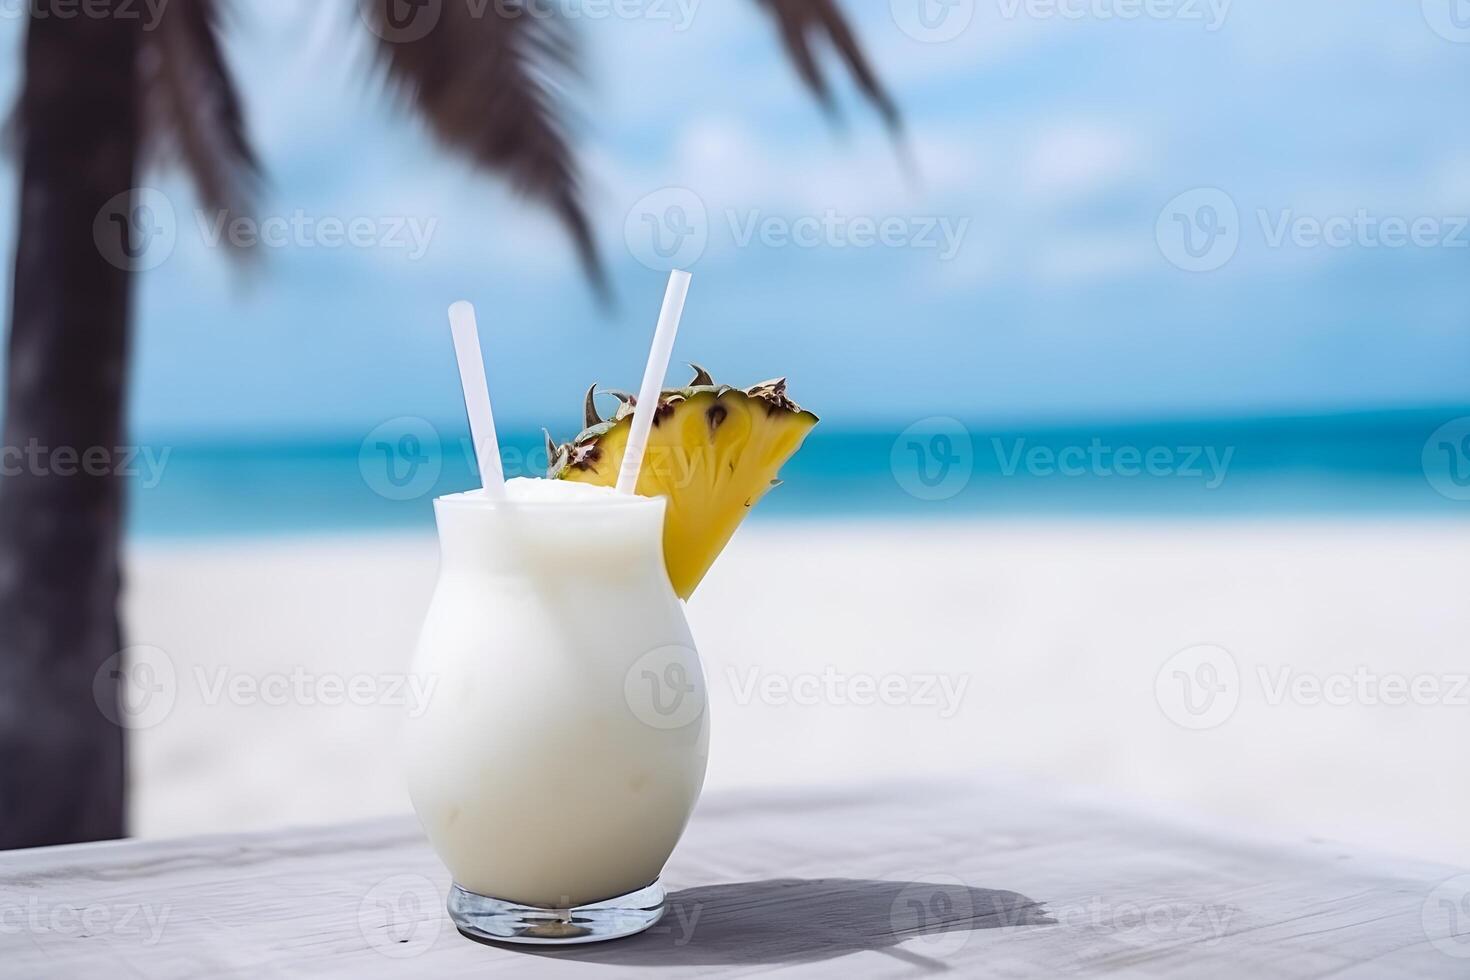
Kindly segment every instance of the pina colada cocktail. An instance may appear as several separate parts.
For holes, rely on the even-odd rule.
[[[431,843],[454,877],[448,910],[460,930],[479,938],[528,943],[578,943],[629,935],[651,926],[663,913],[664,892],[657,881],[693,810],[705,776],[709,727],[703,673],[681,602],[691,594],[751,507],[778,482],[775,476],[818,420],[789,399],[784,378],[742,390],[718,384],[702,368],[683,389],[661,389],[689,276],[674,273],[638,397],[623,395],[613,419],[602,420],[589,390],[582,433],[562,447],[548,441],[550,480],[502,479],[472,309],[457,303],[450,313],[484,489],[434,501],[442,555],[440,574],[415,655],[414,669],[437,693],[430,706],[406,723],[407,773],[413,803]]]
[[[693,809],[704,777],[708,740],[703,676],[681,603],[670,585],[661,550],[665,501],[560,481],[511,479],[500,502],[477,492],[441,498],[435,504],[442,554],[440,576],[421,635],[413,670],[440,685],[429,709],[407,723],[408,785],[421,822],[469,906],[480,895],[492,920],[506,906],[563,911],[627,896],[655,883]],[[628,906],[613,905],[597,926],[635,930],[643,927],[638,902],[652,915],[659,904],[646,894]],[[541,923],[546,938],[570,938],[580,926],[554,914]]]

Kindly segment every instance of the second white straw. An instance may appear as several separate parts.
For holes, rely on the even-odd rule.
[[[450,306],[448,313],[474,448],[483,486],[487,494],[494,499],[501,499],[505,496],[504,480],[474,308],[468,301],[458,301]]]
[[[618,491],[627,495],[635,492],[647,445],[649,440],[692,275],[681,270],[673,270],[670,276],[642,382],[638,395],[631,427],[616,485]]]

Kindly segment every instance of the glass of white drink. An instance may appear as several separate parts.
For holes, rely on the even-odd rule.
[[[409,793],[428,837],[455,879],[449,910],[460,930],[482,938],[524,942],[584,942],[630,934],[655,923],[663,911],[663,892],[657,880],[697,801],[706,768],[708,729],[702,672],[683,610],[665,571],[662,542],[665,501],[562,481],[510,480],[498,501],[478,491],[434,501],[442,554],[440,574],[413,665],[438,692],[426,711],[406,724]]]
[[[456,303],[450,317],[484,489],[434,501],[442,555],[440,573],[415,656],[414,670],[436,695],[406,726],[409,793],[431,843],[454,877],[448,909],[460,931],[482,939],[541,944],[582,943],[634,934],[659,921],[665,898],[658,880],[698,798],[707,765],[708,731],[704,678],[681,602],[690,596],[750,508],[778,482],[777,473],[818,420],[789,399],[784,378],[741,389],[718,384],[701,368],[683,389],[661,390],[689,276],[675,272],[669,286],[639,397],[623,396],[616,417],[603,421],[588,390],[582,433],[564,446],[548,445],[550,480],[503,480],[472,307]]]

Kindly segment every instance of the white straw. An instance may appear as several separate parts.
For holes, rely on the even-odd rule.
[[[642,464],[687,295],[691,278],[689,273],[675,269],[671,273],[642,382],[616,486],[620,493],[630,494],[635,492]]]
[[[504,481],[474,307],[467,301],[458,301],[451,305],[448,312],[475,452],[484,489],[493,499],[504,498]]]

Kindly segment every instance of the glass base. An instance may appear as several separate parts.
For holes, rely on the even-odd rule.
[[[657,880],[647,886],[625,895],[586,905],[563,909],[539,908],[482,896],[453,884],[446,904],[449,914],[459,931],[473,938],[495,942],[543,945],[568,945],[616,939],[639,933],[658,922],[663,915],[665,904],[665,890]]]

